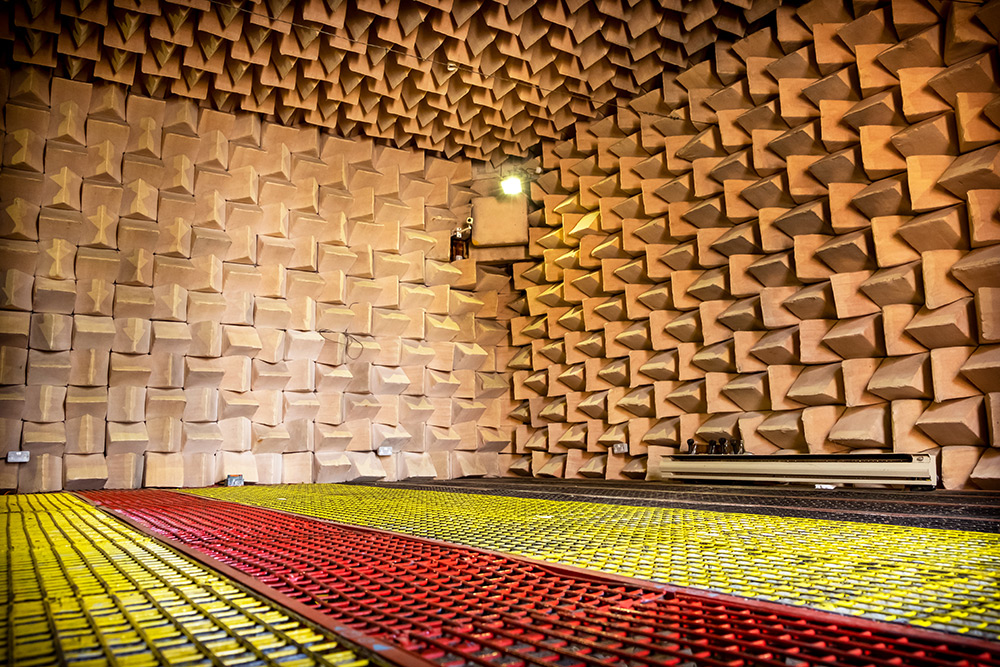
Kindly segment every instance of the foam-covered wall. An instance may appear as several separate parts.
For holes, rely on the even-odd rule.
[[[732,44],[718,43],[714,56],[678,74],[663,90],[643,96],[603,121],[577,126],[574,139],[544,146],[545,172],[532,187],[542,213],[536,217],[530,261],[517,265],[514,285],[526,295],[512,324],[515,418],[522,422],[505,463],[512,473],[540,476],[656,478],[659,459],[689,439],[741,438],[750,452],[938,452],[945,486],[996,485],[1000,470],[1000,108],[996,61],[1000,4],[902,2],[816,2],[778,9],[776,23]],[[608,451],[624,441],[628,454]]]
[[[508,340],[503,293],[510,291],[507,274],[466,260],[450,262],[449,233],[469,213],[471,163],[427,157],[421,151],[381,147],[366,139],[341,140],[315,128],[293,128],[262,122],[260,114],[209,111],[184,98],[149,99],[113,83],[90,84],[53,77],[41,68],[23,66],[1,73],[3,158],[0,173],[0,446],[30,452],[28,464],[0,463],[0,487],[24,492],[79,488],[208,485],[234,473],[261,483],[494,474],[511,429],[502,430],[509,379],[495,359]]]

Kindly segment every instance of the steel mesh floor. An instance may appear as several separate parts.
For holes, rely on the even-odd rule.
[[[895,491],[886,489],[815,489],[804,486],[699,485],[693,484],[634,482],[622,484],[606,481],[499,478],[437,481],[413,481],[365,484],[386,488],[399,488],[565,501],[571,500],[649,507],[670,507],[680,509],[706,509],[714,511],[761,514],[981,532],[1000,532],[1000,492],[952,492],[941,490],[930,492]]]
[[[441,540],[653,581],[846,614],[995,639],[1000,636],[1000,535],[767,515],[507,497],[349,485],[298,485],[290,486],[198,489],[189,493]]]
[[[450,667],[477,665],[484,667],[599,667],[789,665],[1000,665],[997,646],[968,638],[722,596],[674,590],[634,581],[549,567],[499,554],[337,524],[262,508],[169,492],[86,492],[91,501],[164,537],[181,541],[208,559],[223,563],[256,578],[261,584],[305,603],[346,627],[368,633],[425,659]],[[241,490],[245,492],[277,491],[298,498],[317,489],[273,487]],[[358,486],[340,497],[357,499]],[[345,487],[323,487],[328,491],[343,491]],[[386,514],[398,508],[383,504]]]
[[[67,664],[86,666],[114,664],[138,667],[162,665],[336,665],[340,667],[362,667],[369,663],[328,633],[295,618],[266,599],[243,590],[224,577],[193,562],[68,494],[6,496],[1,500],[0,532],[6,539],[6,548],[0,550],[4,574],[0,581],[0,664],[22,667]]]

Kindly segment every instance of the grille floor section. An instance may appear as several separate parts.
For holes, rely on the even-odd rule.
[[[5,574],[0,583],[0,664],[24,667],[72,664],[82,666],[115,664],[139,667],[166,665],[258,665],[363,667],[369,664],[330,633],[293,617],[270,601],[234,585],[232,581],[192,561],[68,494],[3,496],[0,530],[7,540],[0,554]]]
[[[659,587],[637,581],[556,568],[495,553],[321,521],[312,518],[174,492],[88,492],[86,498],[158,535],[179,541],[208,558],[252,576],[262,584],[324,613],[336,624],[369,634],[427,660],[449,667],[596,666],[633,667],[751,665],[998,665],[1000,658],[992,645],[977,640],[813,611]]]
[[[524,556],[555,563],[746,597],[995,639],[1000,638],[1000,535],[967,531],[944,530],[759,514],[511,497],[347,485],[298,485],[290,486],[199,489],[191,493]]]

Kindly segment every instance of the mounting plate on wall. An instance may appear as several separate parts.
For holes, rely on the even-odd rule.
[[[474,221],[472,229],[472,243],[474,247],[487,247],[521,245],[527,244],[529,240],[528,230],[527,199],[525,194],[511,196],[495,197],[478,197],[472,199],[472,217]]]
[[[7,452],[6,461],[8,463],[25,463],[30,461],[30,451],[11,451]]]

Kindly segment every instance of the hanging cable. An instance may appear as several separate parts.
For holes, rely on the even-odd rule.
[[[360,339],[353,335],[344,331],[337,331],[329,329],[317,330],[326,340],[344,345],[344,354],[347,359],[351,361],[357,360],[364,351],[364,346]],[[326,334],[333,334],[339,336],[343,336],[344,341],[336,340]],[[357,346],[357,352],[352,357],[351,350],[352,343]]]

